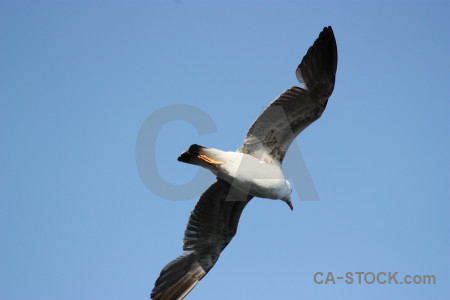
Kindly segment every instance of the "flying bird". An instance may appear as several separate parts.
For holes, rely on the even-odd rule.
[[[296,70],[296,77],[303,87],[291,87],[283,93],[268,106],[251,126],[241,147],[236,152],[229,152],[194,144],[178,158],[179,161],[200,166],[209,170],[217,177],[217,181],[210,186],[201,196],[189,218],[183,241],[184,253],[166,265],[161,272],[151,293],[151,300],[168,300],[183,299],[211,269],[217,261],[221,253],[236,233],[238,224],[242,211],[253,197],[257,197],[282,200],[292,209],[291,194],[292,190],[281,169],[283,159],[291,143],[299,133],[320,117],[334,88],[337,65],[337,46],[332,28],[329,26],[324,28],[314,43],[308,50]]]

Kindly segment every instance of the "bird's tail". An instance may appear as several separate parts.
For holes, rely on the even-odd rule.
[[[204,167],[208,169],[212,169],[213,167],[224,163],[224,162],[219,160],[220,154],[224,152],[216,149],[204,147],[196,144],[194,144],[189,147],[189,149],[183,153],[178,157],[178,161],[184,162],[190,164],[198,165]]]
[[[307,53],[302,60],[296,71],[296,76],[298,80],[310,93],[323,98],[328,98],[331,94],[334,88],[336,70],[337,68],[337,47],[333,31],[330,25],[324,28],[312,46],[309,48]]]
[[[178,157],[178,161],[190,164],[198,165],[202,165],[203,164],[203,160],[201,160],[198,156],[203,154],[203,149],[207,148],[196,144],[194,144],[190,146],[188,150],[183,153]]]

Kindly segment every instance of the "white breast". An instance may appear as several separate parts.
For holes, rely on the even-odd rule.
[[[243,192],[245,192],[257,197],[273,199],[279,199],[285,196],[285,194],[288,189],[284,175],[279,165],[275,164],[262,162],[250,155],[236,152],[223,152],[222,161],[226,162],[219,166],[216,175],[225,180]]]

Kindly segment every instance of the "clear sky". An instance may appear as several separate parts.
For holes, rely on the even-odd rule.
[[[229,150],[238,149],[250,124],[268,103],[296,82],[295,69],[324,26],[333,26],[340,55],[335,89],[323,117],[303,132],[296,141],[302,156],[288,155],[289,165],[312,178],[310,186],[295,191],[293,212],[282,202],[254,198],[244,211],[237,234],[215,266],[186,299],[290,299],[294,300],[351,299],[450,299],[450,202],[450,118],[450,6],[448,1],[200,1],[4,1],[0,1],[0,239],[0,300],[84,300],[147,299],[155,280],[166,263],[180,254],[185,225],[196,200],[169,200],[148,188],[138,169],[147,162],[136,158],[139,130],[149,116],[168,105],[190,105],[210,118],[214,126],[199,135],[195,126],[179,117],[154,131],[158,134],[154,146],[158,175],[169,184],[183,185],[195,177],[197,167],[176,162],[176,157],[192,143]],[[344,276],[346,272],[397,272],[401,275],[436,275],[436,285],[350,284],[337,280],[335,284],[315,284],[313,278],[316,271]],[[201,183],[187,190],[199,194],[215,177],[204,172]],[[299,201],[312,185],[321,201]]]

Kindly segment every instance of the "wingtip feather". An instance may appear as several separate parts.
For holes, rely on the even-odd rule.
[[[198,283],[207,273],[200,263],[196,259],[195,252],[186,252],[167,264],[161,272],[150,295],[151,300],[180,300],[184,298]]]
[[[331,26],[325,26],[314,43],[308,50],[302,61],[297,68],[296,75],[299,82],[309,91],[313,93],[318,93],[322,96],[326,97],[330,95],[333,91],[338,58],[336,42],[333,30]]]

